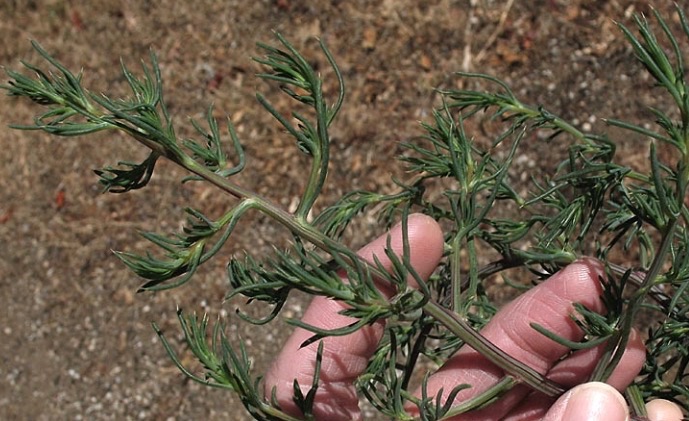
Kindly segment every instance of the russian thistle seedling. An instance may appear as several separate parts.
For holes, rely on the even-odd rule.
[[[247,323],[264,324],[275,320],[293,290],[342,301],[356,322],[337,330],[322,330],[294,319],[289,322],[313,331],[312,343],[330,335],[346,335],[382,319],[391,321],[367,368],[356,383],[359,390],[381,413],[396,419],[412,419],[405,404],[417,405],[422,419],[442,419],[479,407],[520,383],[553,397],[563,393],[563,388],[494,346],[477,332],[497,311],[486,290],[492,276],[518,268],[528,269],[540,281],[582,256],[593,255],[606,263],[605,301],[608,313],[603,317],[579,305],[576,320],[587,335],[582,342],[572,343],[535,324],[534,329],[575,350],[606,344],[605,352],[590,380],[606,380],[619,362],[641,308],[654,310],[658,321],[648,329],[646,365],[627,395],[639,414],[642,400],[662,396],[688,408],[689,322],[689,210],[684,203],[689,176],[689,102],[681,44],[689,39],[689,24],[679,7],[679,38],[660,15],[654,12],[655,28],[644,17],[635,17],[636,32],[619,25],[640,61],[671,101],[673,110],[654,109],[655,129],[610,118],[607,123],[651,140],[648,173],[619,164],[615,154],[618,141],[605,134],[586,133],[544,108],[521,103],[506,84],[490,75],[459,73],[483,88],[440,91],[442,102],[423,126],[424,135],[403,145],[407,150],[401,159],[413,176],[391,194],[354,190],[320,211],[314,206],[324,188],[329,166],[330,129],[345,101],[344,81],[325,43],[320,44],[325,62],[332,67],[337,89],[333,95],[324,94],[323,81],[311,64],[285,39],[277,34],[275,45],[258,44],[263,55],[255,60],[266,70],[259,75],[291,98],[294,108],[285,114],[259,93],[257,100],[309,159],[307,182],[295,209],[290,212],[233,181],[248,163],[231,120],[223,131],[209,109],[206,123],[191,121],[198,139],[179,139],[163,97],[163,85],[155,54],[138,76],[123,64],[121,70],[132,92],[122,99],[92,93],[82,86],[82,75],[73,73],[36,43],[32,43],[46,67],[25,63],[33,77],[9,70],[10,83],[2,87],[11,95],[25,97],[48,109],[31,124],[14,128],[43,131],[58,136],[79,136],[116,130],[134,138],[150,151],[141,163],[126,162],[96,171],[105,192],[122,193],[146,187],[161,157],[190,172],[184,182],[205,182],[236,198],[235,204],[216,220],[206,216],[201,209],[187,208],[187,224],[178,235],[142,234],[160,251],[160,255],[119,252],[116,256],[145,281],[142,292],[174,288],[188,282],[200,266],[215,257],[247,213],[260,213],[282,225],[293,237],[291,245],[268,256],[235,258],[228,261],[229,297],[240,296],[269,305],[271,312],[259,319],[237,313]],[[220,322],[211,327],[207,317],[186,316],[178,312],[187,345],[205,369],[201,374],[188,370],[158,327],[153,325],[170,357],[187,376],[201,383],[234,391],[256,419],[291,419],[270,396],[264,396],[245,344],[232,345]],[[388,273],[379,262],[367,263],[340,240],[351,222],[365,213],[376,212],[383,225],[406,219],[411,211],[427,213],[445,226],[446,255],[434,275],[426,282],[417,275],[409,261],[409,245],[405,234],[403,256],[387,253],[394,269]],[[466,343],[505,371],[505,377],[485,393],[467,402],[451,402],[462,385],[442,395],[415,397],[407,388],[421,355],[441,363]],[[529,192],[521,193],[509,173],[523,143],[541,137],[568,145],[568,156],[547,175],[532,179]],[[319,353],[312,387],[305,393],[295,384],[295,402],[307,418],[311,415],[321,362]],[[467,129],[488,115],[492,136],[486,148]],[[628,267],[610,258],[614,250],[638,253],[639,261]],[[677,162],[660,162],[657,151],[661,144],[676,151]],[[393,297],[388,300],[373,281],[389,283]],[[487,264],[480,263],[479,252],[496,258]],[[420,288],[409,288],[408,279],[414,279]],[[340,274],[345,272],[350,282],[343,283]]]

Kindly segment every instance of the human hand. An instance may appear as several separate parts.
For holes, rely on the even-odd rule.
[[[592,371],[602,352],[602,347],[575,352],[562,359],[570,351],[535,331],[530,324],[535,322],[569,340],[580,340],[583,334],[570,317],[573,311],[572,303],[579,302],[596,311],[604,311],[598,278],[602,273],[602,266],[591,258],[574,263],[504,307],[480,333],[504,351],[555,381],[567,387],[572,387],[584,381]],[[612,387],[597,383],[589,383],[577,386],[557,400],[532,392],[525,386],[517,386],[486,408],[459,416],[453,419],[470,420],[506,419],[511,420],[592,420],[606,417],[606,421],[625,420],[628,413],[624,399],[616,390],[623,390],[640,371],[645,357],[644,345],[638,335],[632,335],[623,358],[608,381]],[[317,419],[332,421],[362,419],[353,382],[364,369],[384,331],[384,322],[380,321],[346,336],[323,338],[324,345],[319,383],[313,411]],[[292,400],[294,378],[306,392],[311,385],[318,343],[299,348],[313,334],[303,329],[296,329],[274,362],[265,379],[265,394],[270,396],[274,387],[277,400],[285,411],[298,416],[300,412]],[[503,372],[473,349],[464,346],[428,380],[428,395],[433,396],[441,387],[449,391],[459,382],[472,384],[472,388],[461,391],[456,398],[457,402],[471,398],[492,385],[503,376]],[[442,257],[443,235],[435,220],[423,215],[411,215],[407,221],[411,263],[422,278],[430,276]],[[340,328],[351,323],[352,319],[337,313],[343,309],[343,303],[316,296],[301,319],[306,323],[326,329]],[[387,234],[366,245],[358,254],[371,262],[374,255],[385,265],[391,265],[384,252],[387,238]],[[651,415],[653,421],[681,419],[681,410],[669,403]],[[399,225],[390,231],[390,245],[395,252],[402,254],[402,233]]]

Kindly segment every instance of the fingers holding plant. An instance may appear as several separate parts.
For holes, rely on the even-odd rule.
[[[600,298],[602,265],[593,259],[584,259],[569,266],[503,308],[481,332],[489,340],[512,356],[526,363],[552,380],[571,388],[586,381],[601,354],[601,346],[569,354],[569,349],[552,341],[531,327],[534,322],[572,341],[580,340],[583,334],[572,319],[575,301],[599,312],[606,311]],[[384,333],[385,324],[381,321],[349,335],[323,339],[322,357],[319,389],[315,396],[314,414],[317,419],[338,420],[360,419],[359,402],[354,382],[364,369]],[[304,329],[297,329],[282,349],[265,379],[265,394],[275,396],[285,411],[298,416],[300,412],[292,401],[294,380],[298,381],[305,394],[311,384],[318,345],[313,343],[305,347],[300,346],[314,334]],[[440,389],[451,390],[461,382],[471,384],[471,388],[461,392],[454,398],[454,406],[473,397],[499,382],[505,373],[473,349],[465,346],[430,377],[426,385],[429,396],[435,396]],[[531,391],[526,386],[517,386],[500,397],[500,401],[481,410],[457,416],[457,420],[520,419],[540,419],[556,400]],[[422,215],[412,215],[408,222],[411,262],[423,279],[427,279],[442,256],[442,233],[434,220]],[[353,321],[340,313],[344,308],[342,303],[318,296],[310,304],[301,321],[325,329],[339,328]],[[638,334],[634,334],[622,361],[610,379],[615,388],[622,390],[632,381],[641,368],[645,354],[643,345]],[[363,248],[359,254],[370,262],[384,255],[388,235],[384,235]],[[391,248],[401,255],[401,229],[398,225],[389,232]],[[417,412],[413,405],[407,405],[411,413]],[[388,268],[389,260],[382,258],[382,262]],[[614,409],[614,402],[603,401]]]
[[[364,370],[384,331],[384,321],[380,321],[349,335],[324,338],[320,387],[316,395],[314,414],[321,419],[334,421],[356,419],[360,416],[358,406],[359,400],[353,383]],[[272,395],[274,389],[278,400],[289,413],[298,414],[298,410],[292,401],[294,379],[306,390],[311,386],[318,343],[304,347],[300,345],[314,334],[304,329],[297,329],[290,337],[275,360],[265,379],[266,396]],[[427,278],[437,266],[443,254],[443,237],[439,226],[432,218],[418,214],[410,216],[407,224],[410,249],[410,262],[422,278]],[[302,322],[324,329],[337,329],[352,323],[352,319],[339,313],[345,308],[342,303],[323,297],[315,297],[305,312]],[[359,251],[361,257],[372,263],[376,259],[389,269],[391,264],[385,253],[388,242],[395,254],[401,255],[403,246],[401,226],[397,226],[388,233],[378,238]]]

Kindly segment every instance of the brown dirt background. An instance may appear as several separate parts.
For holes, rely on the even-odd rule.
[[[266,92],[268,86],[252,77],[259,67],[250,60],[257,41],[271,41],[271,30],[278,30],[309,56],[325,64],[316,54],[315,35],[324,38],[340,65],[350,94],[333,131],[334,164],[327,193],[328,201],[355,187],[386,192],[393,188],[390,175],[403,175],[393,158],[400,152],[398,142],[419,133],[418,121],[426,119],[438,100],[432,88],[462,83],[450,74],[461,69],[495,74],[510,83],[525,102],[546,104],[551,111],[598,129],[601,117],[616,116],[638,121],[649,116],[643,107],[656,103],[656,96],[611,19],[629,23],[631,12],[649,12],[646,1],[519,0],[345,1],[310,2],[293,0],[229,1],[173,1],[95,0],[90,2],[6,0],[0,4],[0,65],[17,70],[21,60],[37,61],[28,39],[37,40],[73,71],[83,67],[85,84],[95,91],[126,92],[119,68],[120,56],[134,71],[152,48],[158,55],[166,85],[166,97],[180,136],[191,136],[187,117],[200,118],[212,102],[217,116],[231,115],[247,148],[248,168],[239,181],[287,206],[299,195],[303,160],[253,98],[257,89]],[[144,251],[146,246],[136,230],[175,232],[184,221],[183,208],[191,204],[217,216],[232,200],[200,185],[179,185],[183,173],[163,162],[148,189],[125,195],[102,195],[91,169],[144,157],[143,150],[117,136],[96,136],[86,139],[55,139],[41,133],[3,130],[0,135],[0,315],[0,420],[87,419],[92,420],[131,419],[249,419],[233,395],[187,382],[168,360],[149,323],[155,320],[181,348],[175,316],[176,307],[216,316],[229,314],[228,334],[241,336],[250,344],[257,374],[262,372],[289,330],[282,321],[261,329],[238,323],[232,315],[236,303],[220,304],[226,289],[223,260],[212,263],[187,287],[154,295],[134,293],[140,281],[122,267],[110,250]],[[281,231],[257,217],[235,235],[226,252],[262,253]],[[30,121],[37,108],[21,100],[0,99],[0,126]],[[552,161],[551,151],[534,139],[520,162],[525,173]],[[621,153],[633,162],[643,162],[647,149],[640,143],[624,142]],[[359,245],[379,230],[366,220],[353,242]],[[287,313],[298,314],[305,300],[299,297],[290,302]],[[657,0],[656,7],[669,14],[673,2]]]

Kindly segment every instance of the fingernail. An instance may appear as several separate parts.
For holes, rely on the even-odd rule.
[[[576,387],[569,392],[569,398],[564,397],[564,407],[561,413],[561,417],[557,418],[562,421],[595,421],[599,420],[614,421],[624,421],[628,419],[628,409],[625,401],[621,394],[612,387],[606,384],[597,382],[591,382]]]

